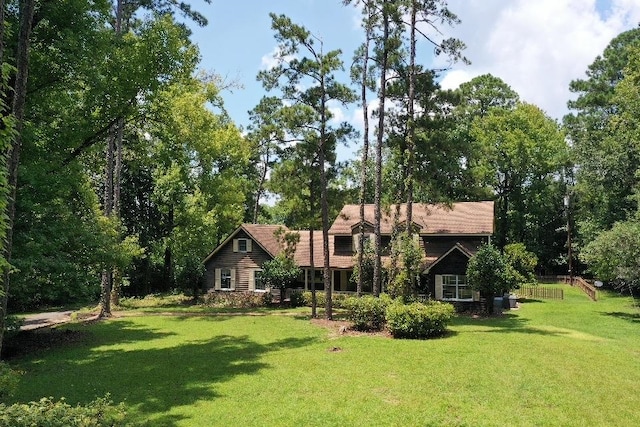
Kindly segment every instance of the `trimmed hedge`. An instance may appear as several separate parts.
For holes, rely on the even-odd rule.
[[[270,305],[272,298],[271,292],[253,292],[249,291],[241,292],[235,292],[215,291],[213,292],[209,292],[203,296],[203,305],[211,307],[238,308],[251,308],[264,307]]]
[[[419,303],[417,302],[406,305],[397,302],[387,306],[386,313],[387,328],[394,338],[430,338],[444,335],[448,323],[455,314],[454,308],[451,304],[434,301],[435,302]]]
[[[385,322],[385,310],[392,300],[388,296],[383,294],[379,297],[375,297],[370,295],[359,297],[350,297],[346,299],[345,304],[347,311],[347,319],[353,323],[353,328],[360,331],[375,330],[380,330],[384,328]]]
[[[65,402],[64,398],[56,402],[51,398],[43,398],[38,401],[27,404],[0,405],[0,427],[31,427],[35,426],[58,427],[100,427],[124,425],[126,415],[123,404],[114,405],[108,396],[96,399],[85,406],[72,406]]]

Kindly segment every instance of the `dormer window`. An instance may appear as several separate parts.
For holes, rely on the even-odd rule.
[[[252,249],[251,240],[246,238],[237,238],[239,239],[234,239],[233,244],[233,251],[236,252],[244,253],[251,252]]]

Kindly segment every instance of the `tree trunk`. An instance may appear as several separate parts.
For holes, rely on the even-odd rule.
[[[10,264],[12,251],[13,230],[15,217],[15,206],[18,177],[18,170],[22,141],[22,135],[28,76],[30,41],[35,5],[35,0],[21,0],[20,5],[20,20],[19,35],[16,59],[16,76],[12,108],[15,121],[15,132],[13,142],[5,154],[5,158],[8,162],[7,169],[7,175],[8,197],[6,209],[6,235],[3,253],[6,263]],[[3,285],[0,289],[0,353],[2,348],[10,283],[10,270],[7,264],[2,275]],[[2,27],[4,31],[4,2],[2,2]],[[0,61],[0,67],[4,65]]]
[[[115,150],[116,130],[112,128],[110,135],[108,138],[105,156],[106,161],[105,168],[105,178],[103,198],[103,212],[106,217],[111,217],[113,212],[113,193],[114,171],[114,158]],[[101,277],[101,287],[100,310],[98,318],[111,317],[111,293],[113,282],[113,271],[111,266],[107,265],[102,272]]]
[[[318,160],[320,171],[321,209],[322,234],[323,244],[323,279],[325,290],[326,303],[325,304],[325,318],[331,321],[333,317],[332,308],[332,287],[330,275],[329,250],[329,237],[328,232],[329,228],[328,211],[328,199],[327,178],[325,164],[325,151],[327,143],[326,126],[328,120],[327,115],[326,94],[325,77],[324,70],[321,74],[320,88],[322,96],[320,109],[321,109],[320,143]]]
[[[382,179],[382,148],[384,136],[385,103],[386,99],[386,77],[389,58],[388,44],[389,34],[389,18],[387,8],[387,0],[382,2],[383,27],[382,50],[382,57],[380,63],[379,111],[378,118],[378,129],[376,145],[375,188],[374,202],[375,206],[375,218],[374,225],[375,245],[374,243],[375,253],[373,279],[373,293],[376,297],[380,294],[381,288],[381,205]]]
[[[367,94],[367,88],[369,53],[372,28],[370,22],[368,22],[366,31],[361,79],[361,101],[363,112],[363,147],[361,171],[361,181],[359,198],[360,206],[359,244],[358,253],[358,269],[359,273],[356,291],[357,296],[361,296],[363,288],[363,273],[364,247],[365,243],[364,232],[366,193],[368,154],[369,156],[369,124]],[[371,22],[371,5],[365,4],[369,18]]]
[[[269,159],[270,157],[268,152],[269,148],[267,148],[267,152],[263,161],[264,168],[261,173],[260,179],[256,193],[254,205],[253,219],[253,223],[256,224],[258,223],[259,204],[261,196],[264,192],[264,186],[266,179],[267,172],[269,163]]]
[[[310,247],[309,251],[310,257],[310,282],[312,298],[312,318],[317,318],[317,301],[315,281],[315,274],[314,251],[314,227],[312,223],[310,223],[309,230],[309,243]],[[313,218],[314,213],[313,204],[314,196],[315,192],[313,191],[314,185],[312,176],[310,183],[310,194],[309,203],[310,213],[310,217]]]
[[[406,151],[406,172],[405,183],[407,202],[406,210],[407,232],[408,236],[412,234],[411,226],[412,222],[414,172],[415,154],[415,117],[414,104],[415,96],[416,74],[415,62],[416,52],[416,23],[417,5],[415,0],[412,0],[411,5],[410,40],[410,55],[409,76],[408,99],[408,115],[406,127],[407,134]]]

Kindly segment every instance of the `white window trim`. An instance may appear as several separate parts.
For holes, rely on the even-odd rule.
[[[251,271],[250,269],[249,280],[249,291],[251,291],[257,293],[265,293],[270,291],[270,290],[265,284],[265,289],[256,289],[255,286],[255,277],[256,273],[264,271],[261,269],[252,269]]]
[[[232,268],[221,268],[216,270],[216,290],[224,291],[226,292],[231,291],[235,291],[236,271]],[[225,270],[229,270],[229,287],[222,287],[222,272]]]
[[[465,275],[449,274],[440,275],[439,285],[440,287],[440,293],[443,301],[453,301],[466,302],[470,302],[474,301],[473,290],[470,298],[444,298],[444,277],[456,277],[456,295],[459,295],[459,289],[460,289],[458,281],[460,276],[464,276]],[[465,287],[470,290],[468,283],[465,283]],[[452,284],[447,286],[453,286]],[[464,281],[466,282],[466,277]]]

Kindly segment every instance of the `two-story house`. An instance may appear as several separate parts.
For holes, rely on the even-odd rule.
[[[448,207],[438,205],[414,204],[412,217],[414,236],[424,252],[420,282],[420,292],[436,299],[462,302],[478,300],[478,296],[467,287],[465,274],[468,261],[482,244],[489,243],[494,230],[494,203],[490,201],[477,202],[460,202]],[[281,249],[274,233],[281,225],[242,224],[204,260],[206,271],[206,285],[209,290],[224,291],[266,291],[260,276],[262,263],[276,256]],[[329,230],[331,282],[334,291],[339,292],[355,291],[355,284],[351,278],[358,249],[360,224],[360,205],[345,205]],[[296,247],[295,260],[302,272],[297,286],[304,289],[310,289],[311,271],[311,240],[313,239],[313,264],[315,271],[316,290],[323,290],[322,274],[323,256],[321,231],[305,231],[300,231],[300,241]],[[398,216],[394,205],[382,211],[381,226],[381,241],[383,249],[383,264],[388,262],[388,249],[395,224],[399,227],[406,228],[406,206],[402,204]],[[372,239],[374,228],[374,205],[365,205],[364,229],[366,238]]]

